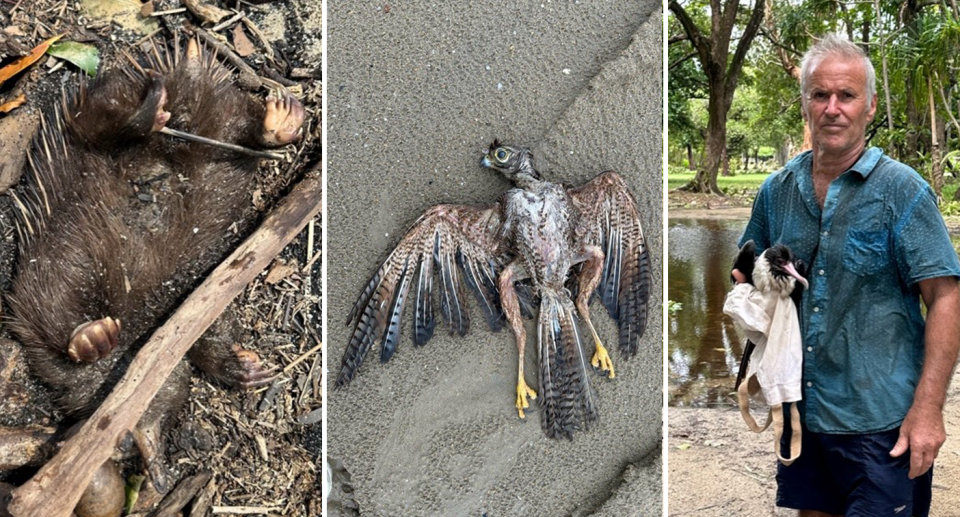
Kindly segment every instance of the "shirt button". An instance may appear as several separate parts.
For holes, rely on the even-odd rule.
[[[819,275],[822,276],[826,273],[825,272],[823,269],[820,269],[818,272]]]
[[[813,383],[808,381],[807,384],[806,382],[807,387],[812,387]]]
[[[820,308],[819,310],[819,307],[814,307],[813,310],[815,312],[819,312]]]
[[[827,231],[822,231],[821,234],[823,236],[828,236],[829,234],[829,232]]]
[[[813,351],[813,347],[812,346],[808,346],[807,349],[807,351],[811,352]]]

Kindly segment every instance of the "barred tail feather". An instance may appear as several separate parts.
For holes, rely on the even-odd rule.
[[[410,258],[407,258],[404,262],[399,282],[400,286],[394,296],[391,306],[389,323],[384,334],[380,360],[385,363],[391,358],[396,349],[399,340],[401,319],[404,307],[404,303],[409,290],[410,285],[413,274],[409,270],[409,266]]]
[[[651,274],[649,255],[641,237],[641,244],[625,258],[625,269],[623,273],[618,301],[620,316],[618,323],[619,331],[619,345],[621,353],[626,357],[635,356],[639,347],[639,342],[645,331]]]
[[[598,418],[595,396],[589,383],[588,370],[589,361],[585,354],[574,315],[573,303],[552,293],[545,293],[541,301],[538,336],[540,363],[540,389],[541,423],[546,435],[551,438],[572,438],[573,432]]]
[[[386,327],[386,312],[377,308],[392,301],[395,284],[382,283],[371,293],[369,302],[358,316],[358,321],[342,359],[341,366],[335,385],[341,387],[349,383],[360,367],[375,340],[382,336]]]

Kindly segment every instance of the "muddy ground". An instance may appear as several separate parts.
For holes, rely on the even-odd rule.
[[[285,370],[271,386],[245,392],[228,389],[194,370],[190,398],[167,437],[167,461],[183,478],[199,472],[211,472],[212,480],[201,489],[213,506],[259,508],[262,515],[320,515],[321,395],[321,223],[319,215],[232,304],[250,340],[242,345],[257,352],[265,364]],[[145,39],[169,40],[174,32],[189,34],[196,25],[223,37],[226,53],[250,66],[254,78],[237,82],[262,100],[268,91],[259,84],[277,81],[296,95],[308,111],[303,140],[288,152],[285,161],[263,161],[256,191],[250,193],[250,206],[231,240],[239,242],[302,177],[320,174],[321,117],[321,9],[319,3],[304,1],[274,2],[256,6],[242,3],[237,11],[228,11],[218,26],[182,9],[179,0],[41,1],[33,2],[0,1],[0,67],[54,34],[96,46],[101,51],[101,66],[115,66],[124,51],[137,56]],[[51,403],[47,389],[30,376],[12,341],[1,341],[8,363],[0,366],[0,425],[9,427],[30,424],[59,427],[69,424]],[[28,103],[7,115],[0,115],[0,135],[30,134],[37,111],[48,109],[59,100],[62,85],[75,79],[73,65],[45,57],[30,69],[0,87],[0,98],[25,94]],[[0,286],[8,290],[15,259],[16,242],[10,197],[4,194],[0,200]],[[8,138],[0,149],[0,177],[6,176],[26,147]],[[16,484],[32,474],[30,467],[0,474],[0,480]],[[146,490],[141,493],[141,514],[158,498]],[[210,511],[188,507],[183,515],[208,515]],[[207,2],[224,9],[238,7],[237,2]],[[127,464],[127,473],[135,473],[140,466],[134,461]],[[0,336],[10,337],[3,327]]]

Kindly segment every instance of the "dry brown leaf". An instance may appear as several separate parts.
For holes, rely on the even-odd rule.
[[[45,41],[33,49],[30,54],[15,61],[0,69],[0,85],[23,70],[31,65],[43,56],[51,44],[60,39],[64,35],[57,35]]]
[[[7,113],[16,108],[20,106],[26,102],[26,98],[25,94],[20,94],[18,97],[10,101],[0,104],[0,113]]]
[[[270,269],[264,282],[269,285],[273,285],[281,281],[297,271],[296,265],[277,263]]]
[[[237,24],[233,31],[233,44],[238,54],[242,57],[246,57],[254,53],[257,50],[246,35],[242,24]]]

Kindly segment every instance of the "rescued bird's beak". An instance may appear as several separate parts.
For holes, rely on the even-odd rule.
[[[492,167],[492,163],[487,156],[485,156],[481,159],[480,164],[480,166],[486,168],[490,168]]]
[[[793,263],[788,261],[784,266],[784,270],[786,271],[799,282],[803,285],[805,289],[810,288],[807,280],[797,272]]]

